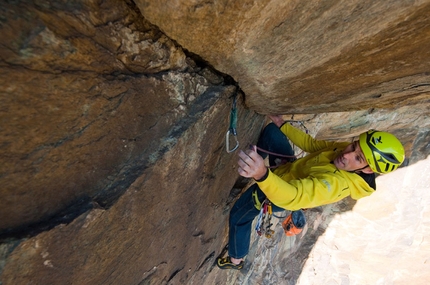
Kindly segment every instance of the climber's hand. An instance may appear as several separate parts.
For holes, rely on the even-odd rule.
[[[239,153],[239,157],[238,164],[239,165],[238,172],[241,176],[249,178],[253,178],[257,180],[261,179],[267,173],[267,168],[264,163],[264,159],[253,149],[250,149],[245,152],[241,150]]]

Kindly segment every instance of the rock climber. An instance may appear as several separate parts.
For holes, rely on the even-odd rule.
[[[230,211],[229,230],[228,257],[217,257],[217,266],[222,269],[242,269],[244,262],[244,257],[248,254],[250,241],[252,222],[260,212],[254,204],[268,199],[272,202],[273,213],[286,210],[295,211],[305,208],[311,208],[336,202],[348,196],[356,200],[370,195],[376,190],[375,173],[388,173],[398,168],[404,160],[404,149],[400,141],[390,133],[372,130],[362,133],[357,140],[351,143],[318,140],[285,122],[281,115],[273,115],[268,117],[273,121],[265,127],[257,143],[257,147],[239,152],[238,166],[238,172],[241,176],[254,179],[256,183],[249,187],[236,202]],[[292,158],[286,163],[274,168],[267,168],[264,160],[267,155],[263,150],[269,151],[269,164],[274,165],[282,158],[273,154],[288,155],[293,157],[294,153],[288,139],[297,146],[309,154],[299,159]],[[257,195],[259,202],[255,199]]]

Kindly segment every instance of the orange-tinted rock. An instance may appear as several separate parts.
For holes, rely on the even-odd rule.
[[[430,91],[429,81],[430,61],[430,17],[430,1],[351,1],[347,3],[335,1],[278,1],[274,0],[256,1],[249,0],[204,2],[200,1],[187,1],[175,2],[167,1],[136,0],[137,4],[145,18],[154,24],[188,50],[200,55],[217,69],[235,78],[247,96],[247,106],[264,114],[315,113],[375,108],[385,108],[416,104],[428,100]]]

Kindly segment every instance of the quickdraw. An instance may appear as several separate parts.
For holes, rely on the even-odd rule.
[[[233,97],[233,101],[231,110],[230,115],[230,125],[228,130],[226,134],[226,149],[227,153],[230,153],[236,150],[239,146],[239,142],[237,138],[237,132],[236,128],[237,122],[237,115],[236,100],[237,95],[235,94]],[[236,145],[232,148],[230,150],[230,135],[233,135],[234,139],[235,139]]]
[[[258,235],[261,236],[263,235],[263,233],[266,238],[272,238],[274,232],[275,231],[270,228],[272,225],[271,221],[272,213],[272,207],[271,202],[267,199],[265,199],[261,206],[260,212],[258,217],[257,222],[255,229]]]

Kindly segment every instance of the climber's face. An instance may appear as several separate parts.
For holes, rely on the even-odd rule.
[[[346,147],[343,152],[336,157],[334,161],[335,166],[340,170],[351,171],[355,171],[359,170],[365,173],[372,173],[363,153],[357,140]]]

